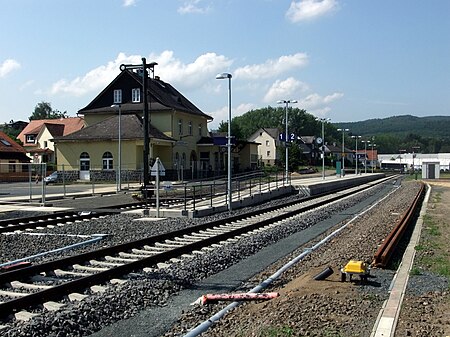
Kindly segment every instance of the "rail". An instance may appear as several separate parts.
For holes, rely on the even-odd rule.
[[[421,204],[425,194],[425,185],[421,182],[421,187],[409,208],[406,210],[398,224],[394,227],[383,243],[378,249],[374,256],[374,259],[372,263],[373,266],[382,268],[387,266],[392,256],[409,225],[415,220],[417,211]]]
[[[6,272],[0,274],[0,284],[7,284],[14,280],[26,280],[38,274],[50,275],[55,269],[71,267],[75,264],[84,264],[93,259],[101,259],[106,256],[114,256],[121,252],[128,252],[135,248],[143,247],[168,240],[174,240],[185,235],[190,235],[195,232],[200,232],[216,228],[228,224],[234,225],[236,221],[250,218],[256,215],[277,211],[276,213],[269,217],[264,216],[260,219],[241,227],[212,236],[196,242],[188,243],[182,246],[134,261],[103,271],[45,289],[35,293],[6,302],[0,304],[0,312],[5,316],[31,306],[52,300],[57,300],[71,292],[81,291],[90,286],[103,283],[109,280],[160,262],[164,262],[176,257],[227,239],[282,220],[312,209],[341,199],[346,196],[354,195],[356,191],[352,190],[332,196],[325,200],[317,200],[314,204],[301,205],[297,208],[280,213],[280,205],[272,206],[259,210],[253,210],[244,214],[239,214],[226,218],[146,238],[76,255],[44,263]],[[357,188],[359,192],[379,183],[377,182]],[[300,204],[298,200],[285,203],[284,207]],[[315,196],[308,199],[316,199]]]

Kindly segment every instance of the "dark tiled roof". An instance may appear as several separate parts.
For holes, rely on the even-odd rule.
[[[336,145],[327,144],[326,147],[331,151],[329,152],[336,153],[341,153],[342,151],[342,147],[334,146]]]
[[[278,139],[279,135],[280,132],[278,128],[263,128],[263,130],[265,130],[272,138],[277,139]]]
[[[0,158],[5,159],[16,159],[22,161],[28,162],[31,160],[26,155],[26,151],[18,144],[13,140],[5,133],[2,131],[0,131]]]
[[[63,136],[65,126],[60,124],[56,124],[44,123],[44,124],[49,131],[52,136],[55,137]]]
[[[119,131],[118,133],[119,125],[119,116],[115,115],[107,119],[84,128],[79,131],[63,137],[55,137],[55,141],[94,140],[99,140],[97,141],[118,139]],[[133,114],[129,115],[125,114],[121,116],[121,140],[143,139],[143,125],[141,119],[137,116]],[[151,125],[150,124],[149,132],[150,138],[154,138],[162,140],[175,141],[173,138],[169,137]]]
[[[149,94],[148,106],[150,111],[171,110],[175,110],[198,116],[202,116],[210,120],[214,119],[200,110],[177,90],[169,84],[159,79],[155,79],[149,78],[147,90]],[[127,70],[121,72],[101,93],[84,108],[78,111],[80,114],[93,113],[111,112],[111,106],[107,104],[100,104],[103,95],[107,93],[109,88],[116,84],[120,79],[121,83],[124,80],[133,82],[133,86],[137,86],[142,88],[142,78],[136,73]],[[139,103],[123,102],[121,108],[123,112],[129,112],[142,113],[144,107],[143,102]]]
[[[214,139],[211,137],[201,137],[201,139],[196,143],[199,145],[214,145]]]

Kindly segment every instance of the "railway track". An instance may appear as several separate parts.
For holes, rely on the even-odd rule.
[[[278,206],[270,207],[265,209],[246,213],[180,230],[114,246],[82,254],[0,274],[1,295],[0,311],[4,319],[8,315],[16,314],[16,318],[33,316],[38,307],[42,306],[48,310],[56,310],[63,306],[65,297],[77,299],[81,299],[85,297],[83,293],[104,291],[107,283],[122,282],[120,278],[129,273],[147,268],[155,268],[160,264],[164,264],[174,259],[179,259],[186,255],[196,254],[203,249],[213,249],[220,243],[240,235],[251,235],[252,231],[262,230],[275,226],[280,222],[317,207],[323,206],[386,181],[386,179],[307,201],[287,203],[282,209]],[[20,310],[29,310],[24,312]]]
[[[59,211],[49,214],[40,215],[0,220],[0,234],[5,233],[28,230],[40,227],[55,226],[76,221],[83,221],[103,216],[106,216],[128,210],[137,209],[141,209],[147,207],[154,207],[156,201],[152,200],[147,203],[142,201],[109,206],[92,208],[81,211],[80,210],[74,211]],[[184,203],[178,198],[168,198],[161,201],[164,206],[174,206]]]

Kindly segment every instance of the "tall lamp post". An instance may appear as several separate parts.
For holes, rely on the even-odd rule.
[[[118,122],[118,175],[117,180],[118,178],[117,185],[117,191],[120,192],[121,190],[121,164],[122,160],[121,151],[121,104],[113,104],[115,105],[111,105],[111,107],[116,108],[118,108],[119,121]]]
[[[288,144],[289,140],[288,127],[288,104],[290,103],[292,104],[297,103],[297,100],[280,100],[276,102],[279,104],[285,104],[285,181],[287,185],[289,182],[288,173],[289,175],[288,160]]]
[[[154,76],[154,67],[159,63],[153,62],[146,64],[146,58],[142,58],[142,64],[135,65],[131,64],[121,64],[119,68],[121,71],[130,70],[141,70],[143,75],[142,78],[143,102],[144,130],[144,146],[143,157],[144,165],[143,169],[144,181],[143,180],[144,190],[150,184],[149,165],[149,146],[150,142],[149,135],[149,127],[150,121],[148,103],[148,95],[147,91],[148,79],[148,74],[147,69],[149,69]],[[145,196],[147,199],[147,192],[145,192]]]
[[[232,75],[229,73],[222,73],[217,75],[216,74],[216,79],[228,79],[228,130],[227,143],[228,153],[227,164],[228,168],[227,177],[227,188],[228,196],[227,194],[228,204],[228,210],[232,212],[232,194],[231,187],[232,189],[231,182],[231,81]]]
[[[372,173],[374,173],[374,162],[373,164],[374,156],[374,148],[376,145],[375,143],[372,143],[368,145],[371,146],[371,165]]]
[[[366,175],[367,172],[367,144],[369,143],[370,146],[370,140],[363,140],[361,141],[362,143],[363,141],[365,150],[364,155],[364,171]]]
[[[342,156],[341,154],[342,165],[341,176],[344,176],[345,174],[345,148],[344,141],[345,143],[344,137],[344,133],[349,131],[349,129],[348,128],[344,128],[340,129],[340,128],[336,130],[338,131],[342,131]]]
[[[359,174],[358,173],[358,138],[361,138],[361,136],[354,135],[350,137],[354,138],[356,140],[355,157],[356,158],[355,175]]]
[[[321,122],[322,124],[322,178],[324,181],[325,177],[325,148],[324,129],[324,123],[332,119],[328,118],[318,118],[317,120]]]
[[[413,175],[415,172],[415,165],[414,161],[416,157],[416,154],[420,148],[419,146],[413,146],[412,149],[412,161],[413,165],[412,170],[413,168]]]

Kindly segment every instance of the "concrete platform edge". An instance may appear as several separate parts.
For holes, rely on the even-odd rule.
[[[431,189],[430,185],[427,185],[427,192],[421,208],[420,214],[415,226],[411,239],[406,249],[401,263],[394,278],[394,282],[391,290],[389,298],[381,309],[376,322],[372,330],[371,337],[393,337],[395,334],[395,330],[398,320],[402,303],[409,278],[409,273],[413,265],[415,254],[415,246],[419,243],[423,223],[423,219],[426,213],[429,198],[431,193]]]

